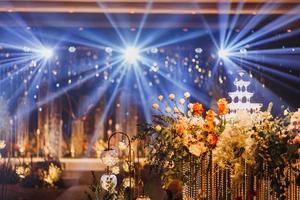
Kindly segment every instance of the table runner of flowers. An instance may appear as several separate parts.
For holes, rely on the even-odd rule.
[[[188,199],[270,199],[274,198],[283,199],[300,199],[300,192],[298,187],[300,180],[298,163],[300,143],[300,109],[295,112],[284,111],[282,115],[276,117],[271,115],[272,103],[270,103],[267,110],[250,112],[246,110],[241,110],[236,113],[230,113],[226,99],[222,98],[217,101],[216,109],[207,109],[199,102],[190,102],[190,93],[186,92],[182,98],[176,99],[175,95],[171,94],[167,97],[160,95],[152,106],[156,111],[152,123],[142,125],[138,135],[135,139],[144,141],[149,164],[160,173],[165,186],[175,179],[180,181],[188,188],[194,188],[183,198]]]

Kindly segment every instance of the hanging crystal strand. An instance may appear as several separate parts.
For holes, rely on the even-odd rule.
[[[239,197],[241,197],[242,199],[243,195],[243,183],[244,185],[243,180],[239,185]]]
[[[190,184],[191,184],[190,176],[189,175],[187,183],[184,185],[183,196],[184,198],[191,197],[191,188]],[[190,167],[190,163],[185,162],[182,166],[183,166],[183,171],[184,173],[188,172],[190,174],[191,169]]]
[[[212,184],[212,172],[211,174],[212,170],[210,169],[208,169],[208,199],[210,200],[211,199],[212,200],[212,190],[211,192]],[[211,163],[211,159],[209,157],[208,163],[209,161],[208,165],[212,164]]]
[[[295,174],[293,174],[293,188],[294,200],[297,200],[297,191],[296,178]]]
[[[228,169],[225,169],[224,172],[224,185],[225,195],[226,199],[230,199],[229,192],[228,188],[230,187],[230,182],[228,180],[228,173],[229,175]]]
[[[206,170],[207,166],[207,158],[205,158],[204,163],[204,168],[203,172],[205,176],[204,175],[205,180],[204,178],[205,182],[205,195],[208,200],[209,195],[208,192],[208,183],[207,168]]]
[[[205,191],[206,199],[210,198],[209,197],[209,193],[207,192],[209,192],[208,185],[208,180],[207,165],[207,158],[206,158],[204,163],[205,165],[204,174],[205,172]]]
[[[258,199],[256,198],[258,194],[257,187],[257,180],[256,176],[253,176],[253,191],[257,194],[254,196],[254,200]]]
[[[218,189],[220,185],[219,184],[219,174],[217,170],[218,170],[216,165],[214,163],[214,170],[215,168],[214,175],[214,185],[213,189],[214,193],[214,199],[218,199],[218,195],[220,192]]]
[[[194,180],[193,184],[195,188],[194,189],[194,196],[196,200],[197,196],[199,190],[197,178],[197,168],[195,159],[193,156],[193,182]]]
[[[215,196],[215,192],[217,191],[214,190],[215,186],[215,169],[213,163],[212,165],[212,189],[211,187],[212,195],[212,199],[213,199],[217,198]]]
[[[243,190],[243,195],[244,199],[247,199],[247,165],[245,159],[244,161],[244,178],[243,187],[244,185]]]
[[[193,177],[193,173],[192,160],[190,155],[189,168],[189,194],[190,198],[194,199],[194,193],[193,189],[194,191]]]
[[[222,169],[220,169],[220,185],[221,191],[219,200],[220,199],[224,199],[226,195],[225,196],[226,192],[225,194],[226,189],[225,191],[224,186],[226,184],[222,184],[224,183],[224,173]]]
[[[218,181],[216,189],[218,190],[217,197],[217,199],[220,199],[222,195],[223,191],[221,180],[222,173],[221,172],[219,167],[217,166],[218,173],[217,171],[218,177]],[[219,191],[218,189],[219,187]]]
[[[196,184],[196,196],[200,195],[201,193],[201,188],[202,190],[201,185],[201,177],[200,172],[201,174],[200,167],[201,164],[197,164],[199,165],[195,166],[195,174],[196,178],[195,176]]]
[[[258,195],[258,200],[261,199],[262,199],[261,190],[262,186],[261,188],[261,179],[257,179],[257,185],[258,183],[257,187]]]
[[[294,174],[292,174],[292,178],[291,191],[292,200],[297,200],[295,199],[296,193],[295,187],[296,181],[295,183],[295,178]]]
[[[231,199],[230,193],[229,192],[231,191],[229,191],[231,187],[229,180],[230,172],[227,168],[225,171],[225,180],[226,194],[226,200],[227,200]]]
[[[292,195],[291,190],[291,184],[290,184],[287,189],[286,192],[285,191],[288,200],[291,200],[292,198],[291,193]],[[287,174],[288,172],[288,178],[291,182],[292,179],[291,172],[290,168],[286,169],[288,170]]]
[[[204,177],[203,168],[203,159],[205,158],[201,158],[199,169],[200,177],[199,175],[200,183],[200,191],[202,196],[204,192],[204,186],[203,175]]]
[[[270,198],[269,195],[269,179],[267,176],[266,181],[265,187],[266,195],[266,199],[268,200]]]
[[[263,174],[261,189],[262,195],[262,199],[266,200],[264,199],[266,199],[265,192],[265,178],[266,180],[265,176],[266,178],[265,173],[265,164],[263,164],[263,170],[264,176]]]
[[[263,185],[264,181],[264,179],[263,181],[264,177],[262,177],[259,182],[260,182],[260,187],[259,185],[260,189],[260,198],[259,199],[263,200],[264,198],[264,186],[263,188],[264,184]]]
[[[297,198],[297,200],[300,199],[300,188],[298,187],[296,187],[297,193],[296,191],[297,194],[296,200]],[[295,167],[297,168],[297,171],[300,170],[300,166]],[[298,160],[298,162],[299,162],[299,161]]]

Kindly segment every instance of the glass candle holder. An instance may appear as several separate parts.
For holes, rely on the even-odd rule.
[[[101,154],[101,159],[104,165],[109,166],[107,167],[111,167],[115,165],[119,162],[118,153],[116,149],[106,149],[108,150],[104,150]]]
[[[113,174],[103,174],[100,179],[101,186],[104,190],[108,191],[110,190],[114,190],[117,185],[117,177]]]

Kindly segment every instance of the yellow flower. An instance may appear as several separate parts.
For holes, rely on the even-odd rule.
[[[190,134],[186,134],[184,135],[183,136],[183,143],[185,146],[189,146],[190,143],[196,142],[196,139]]]
[[[5,140],[0,140],[0,149],[4,149],[6,146]]]
[[[217,101],[219,115],[225,115],[229,112],[228,103],[225,98],[221,98],[223,99],[219,99],[218,102]]]
[[[155,126],[155,130],[158,132],[160,132],[162,128],[160,125],[156,125],[158,126]]]
[[[115,167],[111,167],[113,168],[111,169],[113,174],[117,174],[116,175],[120,173],[120,168],[117,166],[113,166]]]
[[[208,121],[212,121],[210,122],[214,121],[216,114],[213,110],[212,110],[211,109],[206,112],[206,117],[204,118]]]
[[[61,169],[52,163],[51,163],[48,169],[48,171],[43,171],[43,180],[51,186],[54,186],[55,182],[57,182],[60,178],[62,171]]]
[[[125,178],[124,178],[122,182],[123,183],[123,187],[126,188],[132,187],[131,188],[135,187],[135,181],[133,177],[129,178],[129,177]]]
[[[26,167],[26,168],[22,166],[20,166],[16,168],[16,173],[20,178],[24,178],[29,175],[31,170],[29,169],[31,168]]]
[[[157,103],[153,103],[152,106],[152,108],[156,110],[159,109],[159,105]]]
[[[167,106],[165,109],[165,111],[166,113],[170,113],[172,111],[171,107]]]
[[[179,136],[183,136],[182,135],[187,133],[188,125],[188,124],[181,120],[177,123],[176,123],[175,127],[176,131]]]
[[[208,132],[212,132],[213,131],[215,127],[213,122],[211,121],[206,121],[204,125],[203,124],[203,129]]]

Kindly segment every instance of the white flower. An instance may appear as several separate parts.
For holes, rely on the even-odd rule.
[[[179,104],[183,105],[185,103],[185,99],[183,98],[182,97],[179,101]]]
[[[163,96],[161,95],[160,95],[156,98],[160,101],[164,100],[163,99]]]
[[[111,167],[113,168],[111,169],[113,174],[119,174],[120,172],[120,168],[117,166],[113,166],[115,167]]]
[[[289,110],[287,108],[286,110],[285,108],[284,113],[285,116],[289,114]]]
[[[161,131],[162,127],[159,125],[158,124],[155,128],[155,129],[157,132]]]
[[[192,109],[193,107],[193,103],[189,103],[188,106],[189,109]]]
[[[194,155],[199,157],[200,155],[204,153],[208,150],[206,146],[204,145],[205,144],[201,142],[197,144],[193,144],[188,147],[190,153]]]
[[[189,92],[185,92],[184,94],[184,98],[186,98],[186,99],[190,97],[190,93]]]
[[[290,130],[297,129],[295,130],[300,130],[300,109],[297,110],[299,111],[294,112],[292,116],[291,116],[289,128]]]
[[[236,115],[234,119],[233,118],[234,125],[238,128],[251,128],[253,124],[253,119],[252,121],[251,115],[250,113],[244,110],[238,110]]]
[[[166,114],[167,113],[170,113],[172,110],[168,105],[165,109]]]
[[[157,103],[153,103],[155,104],[152,104],[152,108],[156,110],[159,109],[159,105]]]
[[[204,125],[204,119],[201,117],[191,117],[190,121],[190,125],[192,126],[196,126],[201,127]]]
[[[169,94],[169,98],[172,102],[175,98],[175,94],[171,94],[173,93]]]
[[[180,113],[180,109],[179,111],[178,107],[174,107],[174,112],[176,113]]]

